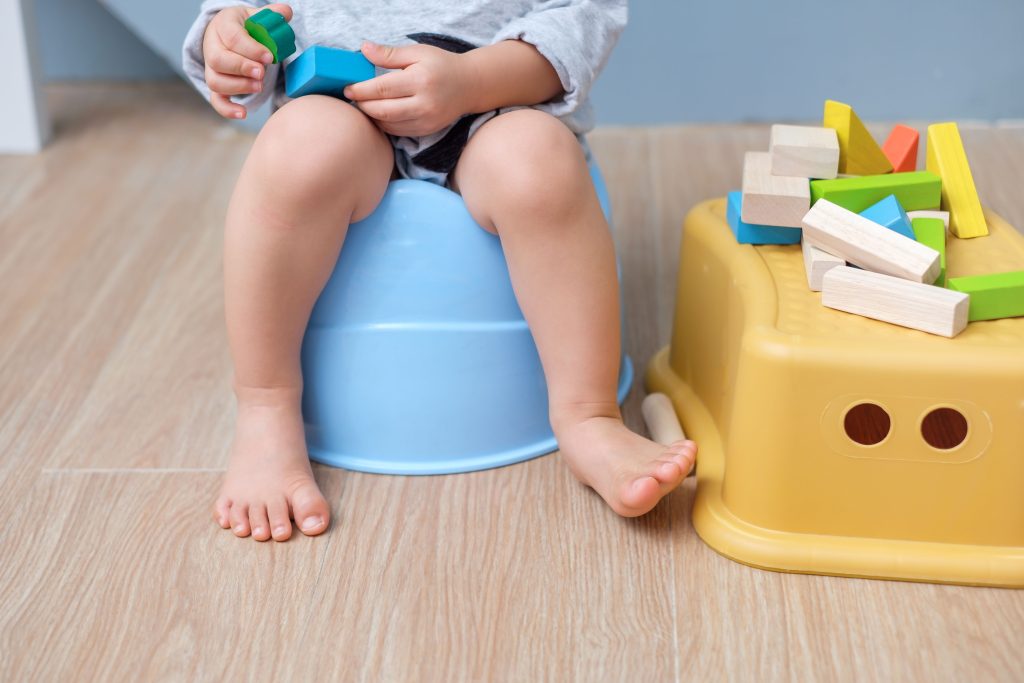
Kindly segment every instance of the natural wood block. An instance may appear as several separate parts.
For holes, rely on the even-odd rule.
[[[742,208],[741,217],[744,222],[753,224],[796,228],[800,227],[803,214],[807,212],[810,202],[810,193],[807,177],[776,176],[771,173],[771,155],[767,152],[747,152],[744,161],[742,192]]]
[[[829,179],[835,178],[838,172],[839,156],[839,144],[835,129],[822,127],[783,125],[772,125],[770,141],[771,171],[774,175]]]
[[[918,282],[934,283],[940,269],[938,252],[827,200],[819,200],[803,218],[804,240],[817,247],[862,268]]]
[[[949,211],[933,210],[918,210],[916,211],[908,211],[907,214],[911,221],[917,218],[936,218],[942,220],[946,230],[949,226]]]
[[[811,245],[806,239],[801,242],[806,274],[809,288],[813,291],[822,291],[822,280],[826,272],[835,267],[846,265],[845,260]]]
[[[946,283],[949,289],[969,294],[970,300],[969,320],[975,321],[1024,316],[1024,271],[1013,271],[952,278]]]
[[[828,270],[823,279],[822,304],[831,308],[941,336],[954,337],[966,327],[968,320],[969,297],[965,294],[940,287],[913,282],[883,274],[841,266]]]
[[[946,228],[941,218],[920,217],[912,220],[912,227],[915,238],[918,242],[936,250],[940,255],[940,272],[935,284],[939,286],[945,286],[946,280]]]
[[[667,445],[686,439],[685,435],[669,396],[663,393],[655,392],[645,397],[641,404],[641,412],[652,440],[660,444]]]
[[[913,128],[899,124],[893,128],[882,147],[883,152],[891,163],[895,173],[916,171],[919,141],[919,132]]]
[[[987,235],[988,229],[977,193],[968,161],[956,123],[951,122],[929,125],[927,132],[926,169],[942,177],[941,206],[950,213],[949,229],[956,237],[969,238]]]
[[[849,105],[828,99],[824,104],[823,126],[836,130],[840,148],[839,173],[858,175],[867,175],[889,173],[893,168],[887,157],[856,114]]]
[[[819,199],[824,198],[852,211],[861,212],[889,195],[894,195],[905,211],[937,209],[940,205],[942,193],[942,182],[939,176],[926,170],[906,173],[846,177],[827,180],[814,180],[810,182],[812,204]]]
[[[783,227],[751,224],[744,222],[741,217],[742,209],[742,194],[738,191],[732,191],[728,193],[726,214],[727,222],[738,243],[745,244],[795,244],[799,242],[802,232],[800,228]]]

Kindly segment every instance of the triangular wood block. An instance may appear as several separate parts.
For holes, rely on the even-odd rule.
[[[919,134],[916,129],[899,124],[894,127],[882,148],[887,158],[893,166],[896,173],[916,171],[919,141]]]
[[[854,175],[876,175],[890,172],[894,169],[885,154],[849,105],[828,99],[824,104],[823,126],[836,129],[840,147],[839,173]]]

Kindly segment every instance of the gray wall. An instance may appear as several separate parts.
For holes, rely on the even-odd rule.
[[[631,0],[631,22],[593,95],[601,123],[632,124],[708,121],[818,119],[823,100],[831,97],[852,103],[864,117],[873,119],[1024,118],[1024,48],[1020,37],[1024,19],[1024,0],[860,0],[853,2],[786,0],[704,0]],[[122,79],[168,77],[169,68],[94,0],[37,0],[44,72],[52,79]],[[199,3],[180,0],[105,0],[123,20],[136,27],[159,52],[175,62],[179,33]]]

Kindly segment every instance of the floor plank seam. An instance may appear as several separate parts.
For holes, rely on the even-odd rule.
[[[163,474],[222,473],[226,472],[226,468],[172,468],[44,468],[39,471],[42,475],[80,474]]]

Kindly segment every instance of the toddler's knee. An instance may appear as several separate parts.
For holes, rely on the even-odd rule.
[[[579,194],[590,181],[583,150],[575,135],[558,119],[537,110],[521,110],[499,116],[485,126],[478,134],[481,144],[476,156],[481,172],[490,177],[489,185],[498,188],[509,199],[525,209],[532,207],[552,209],[563,200],[569,200]]]
[[[290,188],[304,194],[327,188],[336,191],[342,186],[347,175],[358,173],[372,163],[372,156],[381,154],[381,134],[363,114],[350,105],[337,99],[321,96],[307,96],[289,102],[271,116],[261,132],[253,151],[253,162],[261,164],[281,183],[280,191],[288,192]]]

